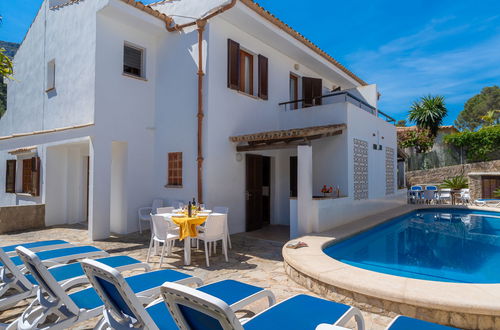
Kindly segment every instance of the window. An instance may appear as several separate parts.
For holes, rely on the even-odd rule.
[[[22,193],[31,193],[32,183],[32,170],[31,168],[32,162],[31,158],[27,159],[22,160]]]
[[[52,90],[55,89],[55,72],[56,68],[55,59],[53,59],[47,63],[47,75],[46,90],[47,92]]]
[[[295,74],[290,74],[289,88],[290,94],[290,101],[294,101],[298,100],[299,96],[298,91],[298,78]],[[296,102],[290,104],[290,109],[295,111],[298,107],[298,103]]]
[[[132,46],[128,44],[124,45],[123,71],[125,74],[143,78],[144,76],[144,59],[143,61],[144,50],[138,47]]]
[[[228,88],[240,91],[249,95],[255,95],[254,90],[254,66],[255,56],[248,51],[241,49],[239,43],[238,43],[228,38]],[[258,55],[258,70],[256,70],[258,74],[258,97],[264,100],[268,100],[268,59],[262,55]]]
[[[172,152],[168,154],[168,181],[167,185],[173,187],[182,187],[182,152]]]
[[[41,162],[39,157],[31,157],[33,158],[23,159],[22,162],[22,188],[21,193],[31,194],[33,196],[40,196],[40,178],[41,170],[40,166]]]
[[[7,160],[6,163],[6,177],[5,192],[8,193],[15,193],[16,170],[16,160]]]
[[[253,95],[253,55],[243,50],[240,50],[240,91],[248,94]]]

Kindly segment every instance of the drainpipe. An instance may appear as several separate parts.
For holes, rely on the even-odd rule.
[[[203,160],[204,162],[203,153],[203,120],[204,116],[203,105],[203,79],[204,75],[203,66],[203,33],[208,20],[230,9],[235,6],[237,0],[231,0],[230,3],[218,9],[204,17],[192,22],[180,25],[169,23],[166,24],[166,29],[170,32],[177,32],[182,30],[187,27],[196,25],[198,32],[198,69],[197,73],[198,79],[198,99],[197,122],[198,129],[197,136],[197,198],[199,203],[203,203]]]
[[[203,66],[203,34],[207,21],[205,20],[199,20],[196,22],[198,29],[198,73],[197,71],[198,79],[198,109],[197,118],[198,122],[197,143],[197,169],[198,175],[197,186],[198,194],[197,198],[199,203],[203,203],[203,134],[203,120],[204,116],[203,107],[203,79],[204,75]]]

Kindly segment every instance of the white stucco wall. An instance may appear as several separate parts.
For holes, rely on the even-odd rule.
[[[93,121],[94,110],[95,52],[95,41],[96,29],[95,12],[107,2],[106,0],[96,0],[94,1],[83,1],[54,10],[49,9],[47,1],[43,3],[14,59],[14,80],[8,82],[8,98],[7,111],[0,121],[0,135],[7,135],[89,123]],[[46,87],[47,63],[55,58],[56,67],[55,82],[55,90],[45,93]]]
[[[153,174],[155,129],[162,129],[161,125],[155,127],[155,118],[158,66],[158,44],[167,34],[163,22],[120,1],[112,1],[109,6],[100,11],[97,16],[97,26],[96,81],[95,102],[96,114],[95,119],[96,127],[95,142],[104,145],[103,149],[95,154],[94,170],[98,172],[102,169],[105,182],[96,179],[94,185],[102,186],[103,193],[109,192],[108,198],[111,209],[100,215],[103,219],[95,221],[108,221],[112,217],[113,231],[120,233],[126,233],[138,230],[137,211],[139,207],[150,205],[155,196],[153,186],[155,178]],[[123,49],[125,41],[144,49],[145,63],[145,79],[138,79],[123,75]],[[109,177],[110,166],[125,172],[121,175]],[[114,162],[127,163],[113,166]],[[123,200],[116,196],[122,196]]]

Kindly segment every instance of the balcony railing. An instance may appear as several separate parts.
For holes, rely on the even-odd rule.
[[[286,111],[295,111],[300,109],[324,104],[328,104],[348,102],[355,105],[364,110],[372,114],[382,118],[389,122],[395,123],[395,119],[381,111],[372,106],[363,100],[352,94],[347,91],[340,91],[312,98],[306,99],[302,99],[279,103],[280,108],[281,106]]]

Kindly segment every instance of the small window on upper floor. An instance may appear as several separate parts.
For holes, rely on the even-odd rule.
[[[47,73],[46,90],[47,92],[52,90],[55,89],[55,82],[56,66],[55,59],[53,59],[47,63]]]
[[[145,78],[144,69],[145,68],[144,63],[144,56],[145,50],[143,49],[126,43],[124,46],[123,71],[124,74],[132,76],[141,78]]]

